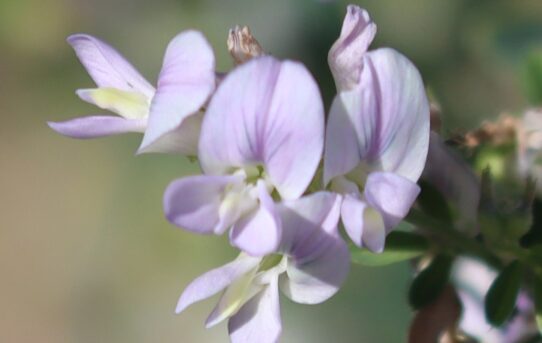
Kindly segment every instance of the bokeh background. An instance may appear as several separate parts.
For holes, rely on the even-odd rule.
[[[187,283],[208,269],[218,266],[236,256],[223,237],[200,237],[171,227],[162,216],[161,197],[166,185],[175,178],[198,172],[198,166],[182,157],[162,155],[133,156],[141,137],[135,134],[90,141],[74,141],[56,134],[46,127],[45,120],[63,120],[97,111],[74,96],[74,89],[94,86],[65,40],[70,33],[85,32],[104,38],[128,57],[150,81],[155,81],[166,45],[175,34],[190,27],[203,31],[215,49],[219,70],[226,71],[233,66],[225,46],[227,30],[236,24],[248,24],[265,49],[276,56],[304,61],[320,82],[327,106],[333,94],[332,80],[326,64],[327,51],[339,32],[347,1],[227,0],[0,0],[0,342],[227,342],[225,324],[206,331],[202,325],[214,301],[200,303],[178,316],[174,314],[175,303]],[[409,56],[420,69],[433,97],[441,103],[446,132],[467,130],[505,110],[519,112],[528,105],[522,83],[526,57],[542,43],[542,1],[473,0],[363,0],[355,3],[368,9],[379,27],[374,47],[391,46]],[[282,298],[283,342],[404,342],[411,315],[405,296],[410,277],[408,263],[377,269],[354,266],[343,290],[323,305],[301,306]]]

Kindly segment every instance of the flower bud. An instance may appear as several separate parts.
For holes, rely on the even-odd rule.
[[[330,49],[328,56],[328,62],[334,78],[337,88],[342,91],[352,89],[359,81],[361,72],[363,65],[363,57],[366,52],[376,33],[376,25],[369,16],[368,12],[355,5],[349,5],[346,14],[341,31],[340,36]]]

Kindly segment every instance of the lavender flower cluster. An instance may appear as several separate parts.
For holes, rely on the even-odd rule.
[[[199,277],[186,287],[177,304],[178,314],[194,303],[220,293],[220,299],[204,324],[209,327],[226,320],[232,342],[275,342],[281,334],[279,291],[296,303],[319,304],[334,295],[344,282],[350,267],[350,249],[337,228],[342,224],[349,239],[359,248],[382,253],[387,236],[407,214],[420,192],[417,182],[425,166],[430,137],[429,104],[419,72],[405,56],[389,47],[368,51],[377,29],[366,11],[354,5],[349,5],[340,35],[329,51],[328,62],[335,81],[337,92],[327,116],[317,83],[302,63],[268,56],[247,29],[238,27],[231,31],[228,44],[237,66],[225,74],[216,71],[213,50],[201,32],[183,31],[168,44],[156,88],[144,79],[132,65],[111,46],[90,35],[76,34],[68,38],[79,59],[96,84],[96,88],[77,90],[81,99],[119,116],[102,115],[78,118],[63,122],[49,122],[50,127],[61,134],[76,138],[92,138],[131,132],[144,133],[138,153],[158,152],[197,156],[202,173],[173,181],[164,193],[164,213],[173,225],[198,234],[228,234],[231,245],[240,251],[238,258]]]

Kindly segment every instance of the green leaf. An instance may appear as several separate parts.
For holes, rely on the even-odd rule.
[[[361,249],[353,245],[350,246],[351,258],[353,262],[366,266],[382,266],[407,260],[420,256],[428,250],[429,246],[428,242],[424,237],[414,233],[398,231],[393,231],[387,236],[385,250],[381,253],[375,253],[371,252],[367,249]]]
[[[453,259],[447,255],[442,254],[436,256],[431,262],[429,266],[421,271],[415,278],[409,290],[409,304],[415,309],[420,309],[430,304],[436,300],[448,282]]]
[[[534,298],[536,313],[536,322],[540,333],[542,334],[542,279],[541,281],[539,277],[537,277],[534,282]]]
[[[491,286],[485,298],[485,312],[488,322],[496,326],[502,325],[512,313],[515,307],[517,297],[521,283],[522,273],[522,266],[518,261],[514,261],[502,270]]]
[[[417,199],[417,201],[422,210],[422,211],[426,213],[434,218],[439,219],[447,223],[451,223],[453,220],[452,212],[449,206],[447,201],[441,193],[432,185],[424,181],[420,181],[419,183],[421,191]]]
[[[521,238],[520,242],[522,246],[526,248],[531,247],[538,244],[542,244],[542,199],[538,198],[535,198],[532,205],[532,221],[531,226],[528,232]]]

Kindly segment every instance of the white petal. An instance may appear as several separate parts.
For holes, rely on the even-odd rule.
[[[276,277],[273,283],[272,282],[262,291],[243,306],[238,313],[229,320],[228,327],[230,338],[233,343],[271,343],[278,342],[282,330],[277,282]]]
[[[194,303],[210,297],[224,289],[237,279],[247,273],[258,265],[261,259],[254,258],[244,255],[240,255],[237,259],[221,267],[212,270],[198,277],[188,285],[179,299],[176,309],[176,313],[180,313],[189,306]]]
[[[233,227],[230,233],[230,240],[234,246],[253,256],[263,256],[270,253],[276,252],[280,242],[282,231],[280,218],[278,217],[273,200],[269,195],[263,181],[259,180],[258,189],[260,204],[259,209],[252,214],[247,216],[236,223]]]

